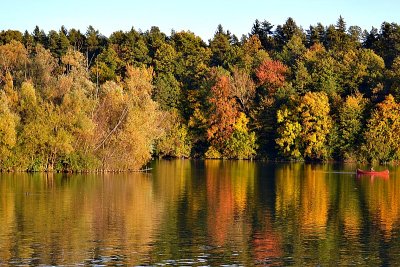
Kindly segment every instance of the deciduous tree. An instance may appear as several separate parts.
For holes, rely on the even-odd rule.
[[[345,101],[339,109],[339,142],[340,158],[347,160],[355,160],[361,143],[361,136],[363,131],[365,112],[367,101],[359,92],[358,94],[352,95],[347,96]]]
[[[297,100],[294,100],[292,107],[286,106],[281,109],[277,112],[277,119],[279,124],[278,135],[276,142],[281,152],[285,156],[289,156],[295,158],[306,158],[314,160],[320,160],[325,159],[329,156],[327,148],[328,135],[332,126],[332,120],[329,114],[330,110],[329,101],[325,92],[309,92]]]
[[[362,147],[362,152],[364,153],[364,157],[370,161],[389,162],[387,161],[399,160],[400,156],[400,105],[397,103],[392,95],[388,95],[383,102],[379,103],[374,110],[371,117],[368,121],[366,130],[364,134],[364,143]]]
[[[8,100],[4,93],[0,91],[0,170],[6,170],[9,168],[14,167],[10,161],[11,157],[13,153],[13,149],[16,144],[17,140],[17,134],[18,116],[11,111],[8,105]]]
[[[234,126],[239,114],[236,101],[232,96],[232,89],[229,76],[225,74],[219,74],[218,72],[214,72],[215,78],[215,84],[211,88],[211,96],[209,100],[211,105],[209,121],[209,126],[207,132],[207,139],[214,148],[222,153],[225,150],[226,142],[231,136],[234,130]]]
[[[249,120],[244,113],[240,113],[240,114],[233,127],[233,131],[231,137],[227,141],[225,151],[223,151],[223,156],[228,158],[237,159],[250,159],[254,157],[256,153],[256,147],[257,149],[255,134],[254,132],[250,132],[248,128],[248,124]]]

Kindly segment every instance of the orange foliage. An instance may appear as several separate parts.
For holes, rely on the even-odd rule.
[[[215,85],[211,89],[212,96],[209,100],[213,107],[211,113],[209,122],[210,126],[207,132],[207,137],[210,142],[214,146],[219,150],[230,137],[233,132],[234,128],[233,127],[239,115],[237,104],[234,98],[231,97],[232,93],[231,92],[232,90],[229,77],[224,75],[217,78]]]
[[[256,75],[259,81],[259,84],[268,86],[269,88],[270,93],[272,93],[276,91],[276,89],[283,86],[285,82],[285,76],[287,73],[288,69],[284,64],[279,61],[269,59],[265,59],[256,70]]]

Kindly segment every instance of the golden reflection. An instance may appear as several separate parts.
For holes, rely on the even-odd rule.
[[[356,241],[359,237],[361,229],[361,219],[362,211],[361,211],[359,198],[357,196],[359,192],[355,190],[354,179],[351,177],[346,177],[340,180],[340,186],[341,190],[339,196],[339,210],[343,221],[344,231],[349,239]]]
[[[12,255],[10,248],[11,248],[13,244],[13,240],[14,236],[12,235],[13,229],[14,224],[15,226],[15,206],[12,200],[15,198],[15,192],[10,184],[8,180],[4,179],[3,180],[0,175],[0,193],[1,191],[0,198],[0,266],[3,262],[1,259],[10,259]]]
[[[275,208],[279,216],[285,218],[290,215],[290,211],[299,209],[300,201],[301,183],[300,185],[301,178],[299,174],[303,164],[287,164],[277,169],[276,174],[276,204]]]
[[[326,175],[323,171],[319,170],[314,170],[312,165],[305,165],[304,176],[304,183],[301,198],[301,212],[302,224],[303,230],[312,232],[313,233],[324,231],[327,224],[329,201],[329,196],[328,189],[325,177]]]
[[[151,173],[67,175],[57,174],[0,174],[0,265],[7,265],[11,261],[21,265],[89,265],[108,262],[96,262],[99,258],[121,256],[123,265],[151,265],[167,259],[181,259],[189,256],[210,254],[210,258],[217,255],[231,262],[238,262],[248,266],[259,264],[329,265],[338,262],[348,265],[355,263],[365,264],[369,261],[379,266],[380,255],[378,251],[381,235],[389,242],[398,235],[400,221],[400,183],[398,171],[392,169],[389,180],[367,177],[359,178],[347,173],[339,174],[324,165],[309,165],[301,163],[274,165],[256,163],[249,161],[193,161],[181,160],[158,162]],[[369,260],[365,259],[364,247],[372,248]],[[397,253],[396,248],[390,247],[390,253]],[[283,258],[290,258],[294,261],[284,262]]]
[[[279,216],[283,218],[294,216],[297,218],[304,232],[315,234],[325,229],[327,223],[329,203],[329,191],[326,182],[324,170],[316,169],[311,165],[306,165],[298,163],[285,165],[276,171],[276,210]],[[294,212],[296,214],[289,214]]]
[[[187,186],[188,179],[190,176],[191,166],[191,162],[188,160],[171,160],[169,161],[165,160],[161,164],[157,164],[156,173],[153,173],[155,178],[154,185],[156,193],[158,197],[164,199],[167,203],[171,203],[175,201],[179,198],[180,194],[186,190]]]
[[[398,171],[392,171],[388,179],[378,178],[380,177],[374,177],[374,179],[368,179],[368,177],[359,177],[362,188],[365,193],[365,196],[368,208],[372,216],[378,224],[387,240],[391,239],[394,228],[398,228],[400,221],[400,179],[396,179],[400,172]]]
[[[58,175],[50,176],[45,174],[37,175],[20,174],[16,177],[3,175],[0,179],[1,201],[0,216],[2,230],[0,234],[0,258],[5,262],[15,259],[25,260],[39,258],[41,263],[52,264],[78,264],[102,256],[110,256],[117,253],[128,255],[134,255],[148,252],[151,248],[148,244],[153,242],[154,233],[160,224],[160,219],[163,215],[163,200],[155,198],[152,181],[149,175],[137,173],[121,175]],[[104,248],[110,248],[107,252]]]

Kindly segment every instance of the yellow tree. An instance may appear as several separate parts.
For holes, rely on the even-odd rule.
[[[332,126],[332,120],[329,114],[330,110],[329,100],[327,94],[323,92],[307,92],[302,98],[299,107],[302,127],[301,136],[304,149],[303,156],[313,159],[322,159],[328,156],[327,153],[327,138]]]
[[[323,92],[309,92],[298,99],[292,99],[293,103],[280,109],[277,113],[278,129],[278,138],[275,140],[282,155],[293,158],[301,158],[301,157],[318,160],[323,159],[329,156],[327,147],[328,135],[332,127],[332,120],[329,114],[330,110],[329,102],[327,94]]]
[[[58,66],[57,59],[53,57],[51,51],[46,49],[39,44],[35,48],[35,54],[32,59],[29,67],[30,73],[30,77],[33,83],[40,94],[42,98],[47,99],[53,94],[53,88],[55,84],[57,77],[56,73]]]
[[[302,155],[300,145],[300,135],[302,128],[300,121],[299,115],[296,109],[292,106],[284,106],[277,111],[277,121],[278,125],[277,132],[278,138],[275,139],[277,145],[280,152],[283,156],[296,159],[301,158]]]
[[[73,135],[73,130],[71,126],[73,122],[68,120],[68,115],[61,107],[50,102],[44,102],[38,97],[32,84],[28,82],[23,82],[21,89],[21,99],[19,109],[21,116],[21,129],[18,135],[18,145],[16,149],[16,166],[18,169],[32,171],[42,171],[65,170],[63,164],[63,160],[75,150],[74,143],[75,138]]]
[[[177,110],[173,110],[165,113],[165,118],[162,122],[162,128],[166,130],[161,137],[157,140],[156,145],[156,152],[159,156],[174,157],[182,158],[182,157],[186,158],[190,157],[192,145],[189,135],[188,128],[182,121],[181,117],[179,115]]]
[[[256,69],[263,61],[269,58],[267,51],[263,49],[259,38],[257,35],[253,35],[247,39],[243,44],[240,51],[238,63],[239,68],[244,71],[249,73]]]
[[[383,102],[378,104],[372,114],[372,115],[367,124],[367,128],[364,134],[364,143],[362,147],[362,151],[366,159],[370,161],[379,161],[384,162],[396,160],[400,159],[400,104],[397,103],[392,95],[388,95]]]
[[[4,169],[8,167],[8,161],[12,154],[12,150],[16,143],[17,134],[16,129],[18,121],[18,117],[9,110],[7,98],[4,93],[0,91],[0,169]]]
[[[18,94],[14,87],[13,77],[12,77],[10,72],[8,71],[7,70],[5,77],[5,83],[3,87],[4,92],[8,102],[9,107],[12,109],[13,109],[17,106],[18,102]]]
[[[163,115],[159,110],[158,104],[151,98],[153,88],[152,84],[153,70],[152,69],[127,67],[127,77],[125,81],[125,88],[129,98],[129,103],[127,119],[121,137],[124,147],[125,153],[122,154],[122,159],[125,159],[127,169],[137,169],[146,164],[151,159],[151,155],[153,148],[156,139],[160,137],[163,131],[161,128],[161,122],[163,119]]]
[[[96,109],[94,118],[94,122],[96,126],[94,138],[96,144],[93,150],[102,163],[102,168],[104,169],[113,165],[113,158],[117,160],[117,156],[114,150],[118,143],[118,132],[121,131],[122,126],[121,125],[125,119],[127,112],[127,97],[123,90],[122,86],[112,81],[108,81],[100,87],[99,104]]]
[[[22,43],[13,40],[9,43],[5,45],[0,46],[0,85],[5,79],[6,73],[10,72],[14,78],[19,82],[23,80],[26,75],[26,69],[28,61],[28,53],[26,49]]]
[[[85,57],[80,52],[69,49],[61,59],[62,64],[65,73],[59,76],[55,92],[55,97],[56,103],[60,102],[56,110],[59,110],[59,119],[60,127],[56,129],[65,135],[61,140],[64,144],[59,151],[59,168],[71,170],[81,170],[95,167],[94,156],[92,150],[94,143],[93,139],[95,127],[93,120],[93,112],[97,105],[97,91],[95,86],[90,80]]]
[[[103,87],[103,94],[100,100],[100,104],[96,112],[96,116],[95,121],[97,126],[96,133],[97,144],[93,149],[103,162],[103,168],[110,169],[137,170],[148,162],[151,158],[151,154],[155,140],[163,133],[159,123],[163,120],[162,114],[159,110],[157,103],[152,100],[151,97],[153,87],[151,83],[153,75],[153,69],[137,68],[127,66],[127,78],[122,86],[112,83],[106,83]]]
[[[254,132],[250,132],[247,125],[248,125],[249,120],[244,113],[241,112],[233,127],[233,132],[231,136],[226,143],[226,148],[223,155],[229,158],[242,159],[250,159],[254,157],[256,153],[256,140]]]

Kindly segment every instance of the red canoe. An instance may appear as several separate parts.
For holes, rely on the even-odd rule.
[[[363,175],[361,174],[370,175],[375,175],[388,176],[389,174],[389,170],[377,171],[367,171],[359,169],[357,169],[357,174]]]

